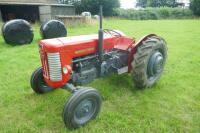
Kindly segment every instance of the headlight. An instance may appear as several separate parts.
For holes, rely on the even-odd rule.
[[[66,74],[68,73],[68,69],[65,65],[63,68],[63,73]]]

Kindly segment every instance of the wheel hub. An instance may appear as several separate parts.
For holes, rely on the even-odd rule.
[[[79,118],[86,116],[87,116],[87,114],[91,111],[92,105],[93,104],[89,101],[85,101],[85,103],[82,103],[77,111],[77,114]]]
[[[75,112],[75,116],[74,116],[76,121],[79,121],[80,123],[84,123],[89,120],[95,111],[95,109],[94,104],[92,99],[86,99],[81,102],[80,103],[77,107]]]
[[[154,52],[156,53],[153,53],[149,60],[147,68],[147,73],[149,77],[151,77],[155,78],[158,74],[162,72],[163,68],[164,59],[162,54],[158,51]]]

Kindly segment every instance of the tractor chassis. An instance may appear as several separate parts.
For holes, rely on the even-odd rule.
[[[39,45],[42,67],[40,67],[33,72],[30,82],[32,90],[40,95],[54,90],[58,88],[61,88],[72,93],[71,95],[65,104],[62,117],[66,127],[73,129],[81,127],[97,116],[101,108],[102,98],[100,94],[96,89],[89,87],[83,87],[81,86],[91,82],[95,79],[115,73],[119,74],[128,73],[132,73],[134,84],[137,88],[145,88],[153,86],[160,77],[163,71],[167,56],[167,50],[166,43],[164,39],[153,34],[149,34],[136,43],[134,39],[126,36],[122,33],[114,30],[103,30],[102,27],[102,6],[100,9],[100,27],[97,40],[96,35],[82,36],[67,38],[60,38],[49,40],[41,40]]]

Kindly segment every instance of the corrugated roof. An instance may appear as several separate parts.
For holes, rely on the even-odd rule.
[[[0,1],[0,5],[37,5],[35,6],[39,5],[43,5],[46,6],[44,5],[49,6],[72,6],[73,8],[73,5],[69,4],[56,4],[44,3],[30,2],[32,3],[26,2],[27,3],[23,2],[10,2]]]

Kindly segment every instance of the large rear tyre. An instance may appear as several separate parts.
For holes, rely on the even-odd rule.
[[[147,40],[143,41],[141,45],[137,48],[137,52],[135,53],[133,63],[132,61],[133,75],[133,79],[134,83],[137,88],[144,88],[153,86],[156,82],[161,76],[162,75],[166,60],[167,56],[167,51],[166,42],[162,38],[155,36],[151,36],[153,37],[149,37]]]
[[[82,88],[74,92],[74,93],[68,100],[65,105],[63,112],[63,119],[66,126],[67,127],[71,129],[79,128],[80,127],[84,125],[97,116],[100,110],[101,106],[101,102],[102,102],[100,94],[97,91],[97,90],[89,88]]]
[[[34,71],[31,77],[30,83],[33,90],[35,92],[39,94],[47,93],[48,92],[53,90],[53,88],[52,88],[45,83],[43,76],[43,72],[42,67],[40,67]]]

